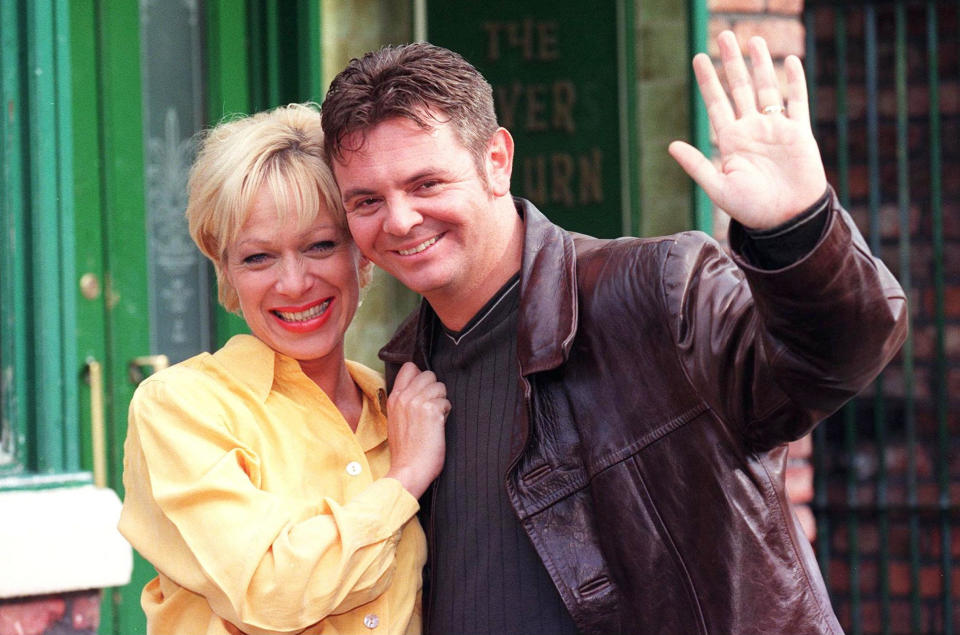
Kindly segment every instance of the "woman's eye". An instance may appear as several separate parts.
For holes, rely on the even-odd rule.
[[[267,259],[267,255],[263,253],[259,253],[255,254],[252,254],[243,258],[242,262],[247,265],[256,265],[265,263]]]
[[[326,252],[332,250],[337,244],[333,241],[326,240],[328,241],[319,241],[311,244],[308,251],[317,252]]]

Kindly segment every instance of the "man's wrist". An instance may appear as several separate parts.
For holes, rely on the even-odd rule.
[[[784,268],[800,260],[812,251],[821,238],[829,216],[828,212],[833,191],[828,186],[824,193],[815,203],[798,215],[788,221],[769,229],[752,229],[737,223],[731,223],[730,240],[731,246],[744,257],[747,262],[761,269],[772,270]]]

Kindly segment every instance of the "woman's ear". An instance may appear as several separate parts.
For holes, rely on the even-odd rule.
[[[491,191],[495,196],[501,196],[508,195],[510,191],[511,178],[514,149],[514,144],[511,134],[504,128],[500,127],[493,134],[488,144],[486,159],[487,180]]]

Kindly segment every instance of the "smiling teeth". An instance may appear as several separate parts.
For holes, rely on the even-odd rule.
[[[423,251],[435,243],[436,243],[439,237],[437,236],[432,238],[411,249],[398,250],[399,255],[405,256],[412,255]]]
[[[320,304],[313,307],[305,311],[299,312],[291,312],[275,311],[273,312],[285,321],[292,322],[297,322],[309,320],[320,315],[325,312],[330,303],[330,298]]]

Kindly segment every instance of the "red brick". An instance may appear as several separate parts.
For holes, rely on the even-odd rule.
[[[889,630],[893,633],[913,633],[914,630],[911,624],[911,609],[909,601],[892,601],[890,606],[889,617]]]
[[[792,503],[805,503],[810,502],[813,498],[814,493],[813,488],[813,466],[805,462],[791,462],[786,469],[786,490],[788,498]]]
[[[960,395],[960,369],[954,368],[948,369],[947,380],[947,390],[948,394],[953,396]]]
[[[849,593],[850,587],[849,567],[845,561],[834,558],[829,562],[828,566],[829,578],[831,590],[835,593]]]
[[[799,15],[802,13],[804,4],[803,0],[768,0],[767,10],[772,13],[777,13],[789,15]]]
[[[948,237],[944,249],[943,270],[947,280],[951,280],[955,281],[960,279],[960,242]],[[950,213],[960,215],[960,205],[944,205],[944,215]],[[944,224],[944,235],[947,232],[946,221]],[[960,168],[959,164],[956,168]]]
[[[937,597],[942,593],[943,583],[943,570],[938,566],[925,566],[920,569],[919,576],[919,590],[922,597],[930,598]]]
[[[941,113],[944,115],[956,115],[960,114],[960,82],[954,81],[945,81],[940,84],[940,99]]]
[[[952,362],[956,362],[960,361],[960,326],[956,325],[946,325],[944,332],[944,343],[947,360]]]
[[[708,32],[707,53],[715,60],[719,58],[719,49],[716,41],[717,37],[721,32],[732,28],[732,24],[730,20],[722,17],[715,16],[711,16],[708,22]]]
[[[765,0],[708,0],[707,5],[708,11],[719,13],[759,13],[763,12]]]
[[[956,286],[950,285],[945,288],[943,300],[945,317],[952,319],[960,318],[960,286]],[[923,307],[926,314],[931,317],[935,315],[936,298],[934,288],[927,288],[924,293],[924,303]]]
[[[910,568],[908,564],[903,562],[891,562],[889,568],[889,588],[892,595],[907,596],[910,592],[912,588]]]
[[[796,55],[800,57],[804,56],[804,39],[805,31],[803,25],[799,20],[786,18],[766,18],[764,19],[746,19],[738,21],[734,24],[733,30],[742,46],[753,36],[760,36],[765,39],[771,54],[775,58],[783,58],[789,55]]]
[[[858,580],[859,588],[862,594],[875,594],[879,589],[879,575],[877,563],[866,560],[861,560],[859,567],[859,573]],[[866,550],[861,546],[860,552],[864,554]]]
[[[889,529],[888,536],[888,546],[891,557],[895,557],[907,558],[910,551],[910,533],[908,528],[901,524],[896,524]]]
[[[0,635],[41,635],[53,624],[60,620],[65,612],[65,602],[62,598],[45,596],[41,598],[18,600],[0,603]]]
[[[73,628],[77,630],[95,631],[99,628],[100,618],[101,594],[97,591],[75,595],[72,600],[71,612]]]
[[[939,501],[940,494],[938,485],[934,483],[920,483],[917,487],[917,500],[918,504],[926,506],[936,506]]]
[[[936,350],[936,336],[934,324],[921,324],[913,323],[913,336],[914,356],[917,361],[933,361]]]
[[[813,12],[814,22],[814,31],[818,41],[828,41],[833,40],[835,25],[834,9],[831,7],[822,7]]]
[[[876,525],[861,525],[858,534],[858,543],[859,551],[863,554],[873,554],[879,551],[880,541],[880,533]]]
[[[865,633],[879,633],[883,631],[882,624],[883,624],[881,608],[879,602],[864,602],[861,606],[861,624],[862,628]]]
[[[848,193],[851,198],[855,200],[859,199],[862,200],[867,198],[869,194],[870,181],[868,167],[864,165],[851,165],[848,169]],[[862,230],[865,234],[869,227],[869,223]]]

